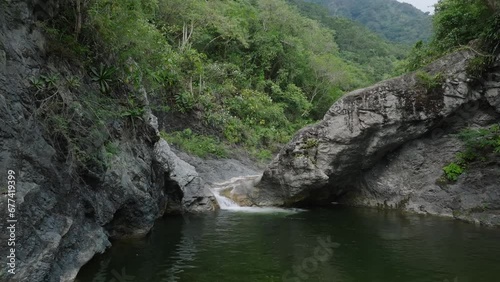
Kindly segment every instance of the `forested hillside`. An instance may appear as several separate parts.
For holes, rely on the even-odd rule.
[[[127,92],[138,93],[141,88],[147,92],[165,131],[163,136],[172,143],[194,154],[226,156],[228,146],[239,145],[258,158],[267,159],[301,127],[322,117],[331,104],[345,92],[371,84],[392,74],[395,62],[404,55],[404,51],[398,50],[361,26],[345,19],[332,18],[319,12],[304,12],[282,0],[199,1],[195,0],[93,0],[74,3],[63,16],[43,24],[52,42],[51,53],[81,65],[89,74],[99,91],[78,98],[85,109],[99,120],[98,124],[106,124],[117,118],[139,118],[144,110],[138,95]],[[60,137],[71,143],[77,143],[78,138],[72,136],[65,121],[71,113],[46,112],[54,121],[50,122],[52,132],[61,132]],[[59,74],[48,73],[32,79],[33,87],[39,92],[51,85]],[[78,87],[78,78],[69,78],[73,87]]]
[[[330,12],[320,5],[299,0],[286,0],[291,4],[297,7],[302,15],[318,21],[326,27],[335,31],[335,41],[339,47],[341,57],[348,61],[356,63],[372,78],[373,82],[382,80],[387,78],[393,76],[399,61],[407,56],[409,49],[409,45],[400,43],[393,43],[388,41],[359,23],[344,17],[332,16]]]
[[[331,15],[347,17],[360,23],[391,41],[395,42],[411,44],[419,40],[427,41],[432,36],[432,25],[430,16],[407,3],[401,3],[395,0],[305,0],[305,1],[322,5],[327,8]]]

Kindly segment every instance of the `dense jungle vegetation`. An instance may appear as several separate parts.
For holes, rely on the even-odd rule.
[[[440,0],[434,21],[435,34],[430,43],[419,42],[407,59],[407,45],[389,42],[362,25],[346,18],[332,16],[319,6],[297,0],[224,0],[208,1],[186,0],[69,0],[67,12],[56,20],[42,24],[52,41],[51,52],[69,61],[77,62],[88,74],[96,90],[81,97],[81,105],[99,119],[99,124],[104,125],[117,118],[137,119],[145,111],[137,93],[142,89],[146,91],[157,115],[171,121],[171,125],[165,127],[162,136],[183,149],[199,155],[227,156],[232,147],[242,147],[256,158],[266,160],[300,128],[321,118],[332,103],[348,91],[365,86],[401,73],[404,69],[413,70],[455,47],[466,43],[477,36],[493,39],[499,36],[490,29],[499,21],[485,20],[485,15],[492,12],[488,1]],[[31,80],[34,87],[39,94],[57,84],[58,74],[49,74]],[[68,120],[58,112],[53,126],[71,142],[65,131],[69,130]],[[68,89],[78,89],[83,78],[66,77]],[[416,34],[408,34],[407,38],[387,38],[409,43]],[[477,8],[465,18],[460,13],[469,6]],[[424,20],[417,15],[414,22],[421,22],[425,30]],[[403,20],[395,30],[408,24]]]

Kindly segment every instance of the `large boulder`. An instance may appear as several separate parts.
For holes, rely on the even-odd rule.
[[[249,196],[257,205],[286,205],[317,204],[336,200],[341,196],[360,189],[359,180],[388,154],[409,142],[427,135],[438,138],[443,134],[443,130],[437,130],[444,121],[464,111],[479,111],[480,105],[484,105],[489,111],[498,112],[499,88],[493,74],[488,81],[472,80],[467,74],[468,62],[476,55],[470,51],[461,51],[447,56],[426,67],[423,71],[409,74],[379,83],[371,87],[351,92],[335,103],[319,123],[305,128],[298,132],[266,169],[261,181]],[[393,185],[397,189],[404,189],[405,186]],[[441,172],[440,168],[436,167],[437,172]]]

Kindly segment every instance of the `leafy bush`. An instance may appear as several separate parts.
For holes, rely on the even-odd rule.
[[[475,129],[467,129],[460,132],[459,137],[462,141],[464,141],[467,148],[471,153],[478,155],[490,152],[500,153],[500,126],[498,123],[487,128]]]
[[[267,162],[271,160],[273,156],[273,154],[270,150],[264,149],[254,149],[250,151],[252,156],[258,160],[262,162]]]
[[[185,113],[191,111],[193,108],[195,104],[195,99],[193,93],[192,93],[188,91],[185,91],[175,96],[175,101],[178,109],[181,113]]]
[[[66,84],[69,89],[78,89],[81,85],[81,81],[79,77],[75,76],[68,76],[70,77],[66,77]]]
[[[451,181],[456,181],[458,178],[471,163],[478,160],[481,161],[486,161],[489,154],[493,153],[500,155],[500,126],[498,123],[487,128],[475,129],[465,129],[460,132],[458,138],[465,142],[466,151],[457,153],[456,158],[456,162],[453,162],[443,168],[446,178]]]
[[[82,44],[77,39],[74,34],[71,34],[68,30],[67,19],[64,17],[60,17],[65,19],[65,22],[59,26],[60,28],[56,28],[48,26],[47,23],[41,23],[43,29],[48,38],[47,47],[48,52],[66,59],[70,60],[76,64],[85,63],[87,58],[89,57],[90,49],[86,46]],[[71,15],[75,12],[71,11]]]
[[[443,170],[447,179],[450,181],[454,181],[458,180],[458,178],[464,171],[464,169],[459,165],[453,162],[443,168]]]
[[[266,94],[255,90],[243,89],[241,94],[229,99],[228,100],[228,107],[230,112],[244,120],[248,120],[250,123],[261,124],[266,124],[280,126],[286,125],[289,122],[284,113],[283,104],[273,103],[273,100]]]
[[[422,71],[418,71],[416,74],[416,77],[418,81],[426,90],[431,91],[440,87],[441,87],[443,82],[444,82],[444,78],[442,73],[439,73],[435,75],[432,75],[426,72]]]
[[[404,71],[414,71],[430,63],[434,60],[441,55],[441,54],[427,45],[422,41],[418,41],[413,47],[410,52],[403,64]]]
[[[478,159],[478,155],[474,151],[470,149],[466,149],[466,151],[457,153],[456,157],[457,161],[457,163],[463,167],[465,167],[470,163]]]
[[[193,133],[191,129],[188,128],[183,131],[179,131],[170,133],[161,132],[161,136],[165,139],[170,143],[178,147],[182,150],[197,156],[204,158],[211,156],[223,157],[227,157],[227,152],[225,146],[218,140],[213,137],[206,136]]]
[[[493,61],[491,57],[487,56],[479,56],[474,58],[469,61],[466,67],[466,71],[468,75],[472,78],[479,79],[483,76],[485,72],[492,62]]]

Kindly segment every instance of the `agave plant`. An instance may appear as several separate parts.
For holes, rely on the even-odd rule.
[[[32,77],[31,79],[30,77],[30,82],[32,86],[33,87],[38,91],[36,92],[42,91],[45,87],[45,80],[41,78]]]
[[[41,78],[45,81],[46,85],[49,89],[53,89],[57,88],[60,78],[58,74],[56,73],[52,73],[47,75],[42,75]]]
[[[99,68],[91,68],[91,79],[99,84],[99,88],[102,94],[103,93],[104,94],[109,93],[110,89],[110,85],[113,80],[113,75],[115,74],[116,70],[115,68],[107,66],[100,64]]]
[[[67,77],[66,80],[68,88],[72,89],[76,89],[80,87],[81,86],[81,82],[79,77],[75,76],[69,76],[71,77]]]

